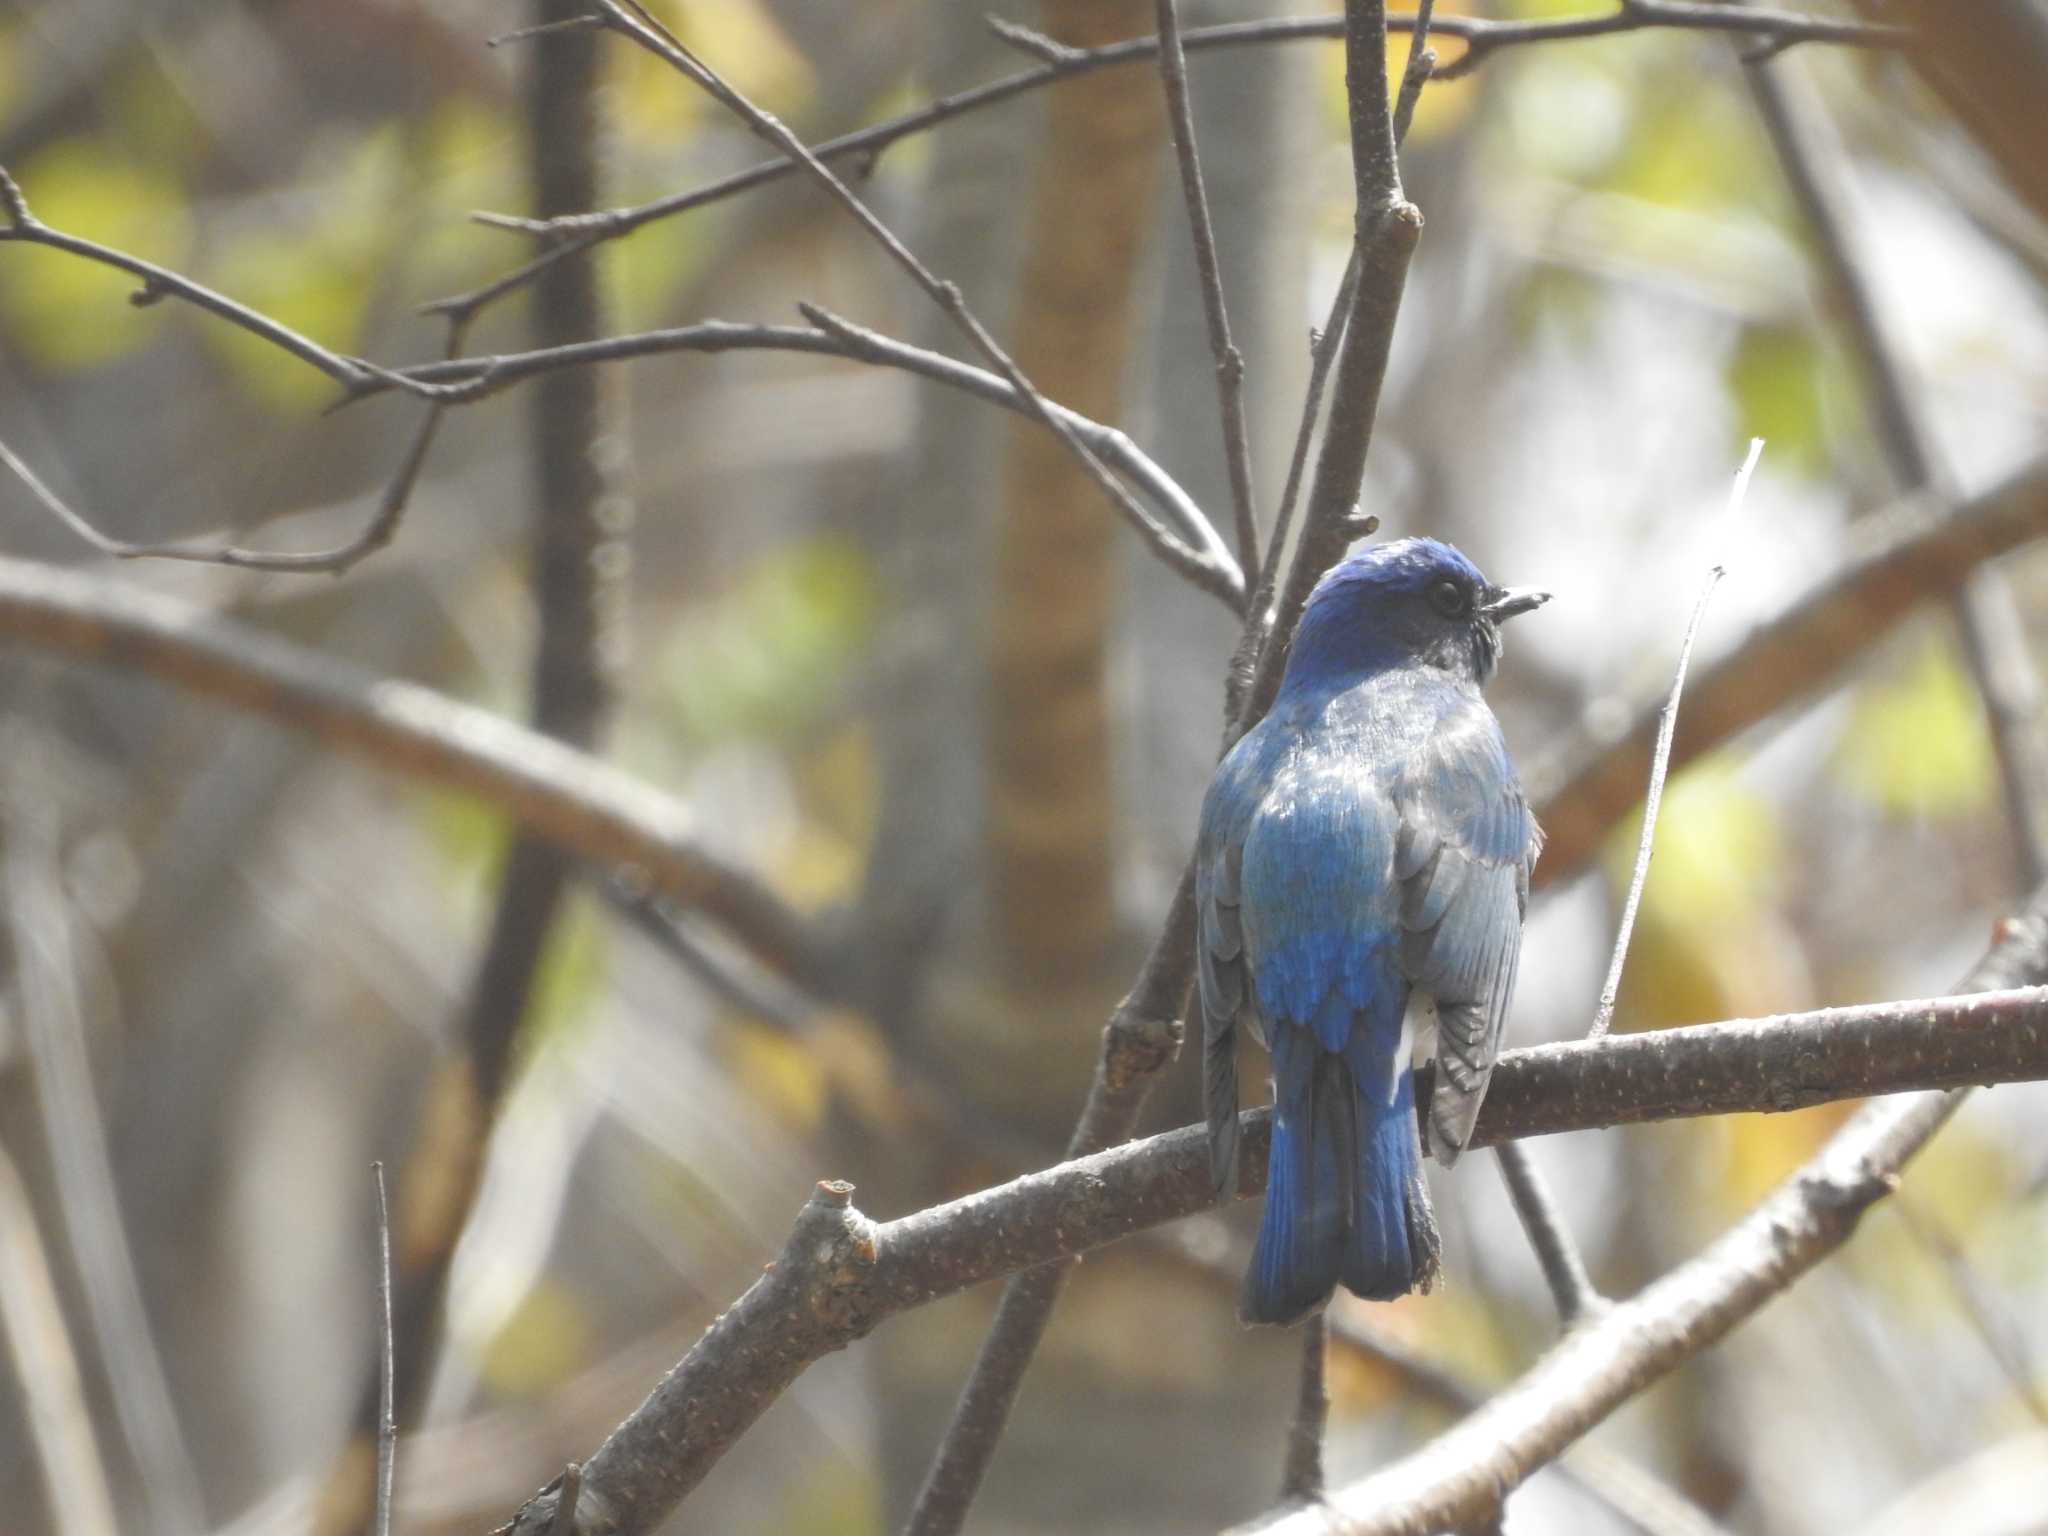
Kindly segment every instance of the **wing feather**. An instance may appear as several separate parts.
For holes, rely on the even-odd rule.
[[[1436,1000],[1438,1076],[1429,1114],[1432,1150],[1443,1163],[1453,1162],[1469,1141],[1499,1048],[1516,972],[1529,877],[1540,840],[1495,720],[1476,696],[1445,718],[1395,792],[1403,829],[1396,845],[1404,849],[1434,843],[1434,854],[1403,875],[1401,965],[1411,984]]]

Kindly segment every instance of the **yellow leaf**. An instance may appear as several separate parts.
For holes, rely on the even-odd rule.
[[[566,1288],[544,1278],[530,1290],[484,1351],[480,1373],[493,1389],[514,1397],[533,1397],[562,1382],[581,1366],[589,1356],[592,1331],[587,1307]]]
[[[1858,1107],[1856,1100],[1785,1113],[1732,1115],[1705,1122],[1700,1129],[1717,1142],[1724,1172],[1710,1185],[1720,1198],[1724,1214],[1730,1216],[1750,1209],[1806,1162]]]
[[[727,1033],[726,1050],[734,1076],[744,1091],[794,1126],[807,1132],[821,1124],[828,1105],[830,1086],[820,1060],[812,1053],[809,1043],[775,1027],[744,1022]]]
[[[852,1012],[834,1011],[821,1017],[808,1045],[828,1083],[837,1088],[867,1125],[882,1131],[900,1127],[904,1117],[900,1078],[890,1046],[870,1021]]]
[[[697,50],[738,90],[781,116],[800,108],[816,86],[808,61],[786,38],[777,22],[759,0],[692,0],[678,8],[677,35]]]
[[[1670,778],[1664,791],[1650,875],[1644,891],[1644,909],[1691,921],[1722,919],[1751,911],[1770,894],[1782,863],[1782,845],[1770,802],[1741,778],[1734,760],[1724,753],[1705,760]],[[1617,890],[1624,889],[1634,860],[1641,824],[1640,812],[1609,839],[1607,867]]]
[[[1995,784],[1995,760],[1978,701],[1947,643],[1929,639],[1896,678],[1862,689],[1835,750],[1834,769],[1844,785],[1881,811],[1894,816],[1959,817],[1973,814],[1989,803]]]

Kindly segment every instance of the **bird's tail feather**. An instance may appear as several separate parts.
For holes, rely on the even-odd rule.
[[[1388,1299],[1430,1286],[1437,1274],[1440,1244],[1422,1173],[1410,1070],[1403,1060],[1392,1094],[1360,1080],[1345,1057],[1322,1050],[1307,1030],[1285,1029],[1274,1032],[1276,1097],[1269,1179],[1263,1217],[1240,1309],[1247,1323],[1290,1323],[1325,1303],[1338,1283],[1367,1299]]]

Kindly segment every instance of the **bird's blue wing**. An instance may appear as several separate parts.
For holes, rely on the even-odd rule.
[[[1498,1050],[1517,967],[1530,875],[1541,841],[1495,719],[1474,694],[1464,706],[1447,711],[1393,788],[1399,821],[1393,869],[1400,886],[1400,968],[1417,989],[1435,999],[1438,1069],[1429,1115],[1432,1149],[1448,1165],[1470,1139]]]
[[[1256,731],[1245,735],[1221,765],[1205,799],[1196,853],[1196,956],[1199,999],[1203,1015],[1204,1104],[1209,1133],[1212,1180],[1219,1198],[1236,1189],[1239,1128],[1236,1070],[1236,1028],[1241,1018],[1264,1043],[1264,1031],[1250,983],[1241,922],[1241,875],[1244,839],[1265,787],[1263,779],[1275,742]]]

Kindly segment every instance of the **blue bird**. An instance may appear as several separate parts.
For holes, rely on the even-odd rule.
[[[1501,656],[1500,622],[1547,602],[1548,593],[1493,587],[1455,547],[1416,537],[1363,550],[1332,568],[1310,595],[1274,706],[1221,763],[1205,798],[1196,856],[1199,994],[1204,1016],[1204,1093],[1218,1195],[1235,1188],[1239,1133],[1234,1034],[1242,1021],[1271,1052],[1275,1100],[1267,1199],[1240,1310],[1247,1322],[1290,1323],[1325,1303],[1339,1282],[1361,1297],[1386,1300],[1432,1284],[1440,1243],[1423,1178],[1411,1063],[1418,1034],[1435,1030],[1437,1070],[1429,1114],[1431,1150],[1448,1165],[1468,1142],[1496,1055],[1516,971],[1529,879],[1541,841],[1496,720],[1479,692]]]

